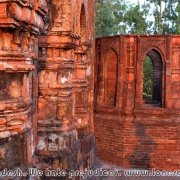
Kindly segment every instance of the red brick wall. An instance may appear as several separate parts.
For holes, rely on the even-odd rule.
[[[180,83],[179,74],[180,69],[179,64],[180,58],[178,49],[180,46],[180,36],[128,36],[117,36],[100,38],[96,40],[95,82],[95,131],[98,155],[99,155],[101,159],[117,164],[123,167],[144,168],[171,169],[176,169],[180,168],[180,157],[179,159],[180,148],[179,144],[180,140],[179,119],[180,116],[179,111],[180,107],[179,102],[180,93],[178,91]],[[156,50],[160,55],[163,63],[162,92],[162,107],[157,107],[145,104],[142,94],[143,90],[143,60],[147,53],[152,49]],[[104,104],[105,86],[106,77],[105,70],[105,65],[108,49],[112,48],[114,49],[118,56],[117,92],[116,101],[116,106],[114,107],[110,105]]]
[[[156,115],[152,115],[154,111],[146,109],[141,109],[143,110],[139,110],[135,113],[136,117],[133,123],[128,123],[128,128],[124,129],[123,133],[124,145],[124,159],[123,166],[132,167],[148,168],[165,169],[170,169],[172,170],[179,169],[179,164],[180,160],[179,155],[179,130],[178,117],[173,114],[169,113],[165,110],[156,110]]]
[[[116,164],[120,164],[122,161],[122,150],[123,146],[122,127],[122,121],[121,123],[119,115],[107,114],[107,112],[103,112],[96,115],[95,116],[95,128],[96,144],[99,158],[102,160],[108,161],[113,163]]]

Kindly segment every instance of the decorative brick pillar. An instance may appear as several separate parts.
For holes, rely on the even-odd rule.
[[[75,60],[75,73],[74,80],[75,102],[75,118],[77,125],[78,133],[78,137],[81,143],[81,153],[83,161],[83,168],[92,168],[95,160],[95,139],[94,135],[93,116],[93,110],[94,76],[93,72],[94,72],[93,66],[94,66],[94,27],[91,25],[94,24],[94,2],[86,1],[83,2],[80,7],[80,25],[79,34],[80,38],[79,45],[74,52]]]
[[[36,35],[42,31],[44,27],[43,16],[47,14],[46,1],[14,0],[1,1],[0,2],[0,139],[1,145],[0,169],[7,168],[11,168],[25,164],[32,164],[32,157],[34,153],[34,141],[36,130],[36,117],[37,91],[37,56],[37,40]]]
[[[88,155],[89,149],[83,154],[81,150],[85,148],[80,140],[80,136],[77,130],[79,126],[78,123],[83,123],[87,127],[91,121],[87,118],[91,119],[93,116],[92,104],[93,106],[92,98],[90,103],[91,107],[91,111],[88,112],[88,81],[86,78],[86,71],[88,67],[87,54],[87,47],[85,43],[81,44],[81,41],[78,28],[80,25],[80,13],[81,1],[74,2],[69,0],[59,1],[53,0],[50,6],[49,25],[47,32],[45,35],[39,37],[39,88],[38,111],[38,138],[36,151],[39,158],[39,167],[43,169],[47,167],[54,169],[60,168],[66,170],[81,169],[84,167],[91,167],[83,164],[82,155]],[[89,138],[93,147],[94,147],[94,136]],[[93,81],[93,72],[90,77]],[[93,86],[91,82],[91,91],[92,93]],[[87,1],[85,1],[88,6]]]

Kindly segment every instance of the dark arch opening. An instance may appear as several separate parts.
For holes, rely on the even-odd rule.
[[[157,106],[162,106],[162,92],[163,74],[163,65],[161,56],[156,50],[152,50],[147,53],[145,58],[143,62],[143,99],[144,99],[146,104],[151,104]]]
[[[110,49],[107,54],[106,66],[105,73],[106,77],[105,80],[105,104],[113,106],[116,106],[117,87],[118,79],[118,60],[116,52],[112,49]]]
[[[80,30],[81,42],[85,42],[86,40],[86,17],[85,8],[83,4],[81,8],[80,21]]]

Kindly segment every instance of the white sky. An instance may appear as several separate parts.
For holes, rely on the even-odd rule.
[[[124,1],[128,1],[132,3],[137,4],[139,2],[141,4],[145,4],[143,3],[147,0],[126,0]]]
[[[127,0],[132,3],[136,3],[137,5],[138,1],[138,0]],[[140,3],[141,4],[143,4],[145,0],[139,0]]]

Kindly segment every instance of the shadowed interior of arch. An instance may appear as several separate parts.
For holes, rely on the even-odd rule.
[[[146,104],[149,104],[157,106],[162,106],[162,77],[163,79],[162,70],[163,70],[162,65],[163,67],[161,55],[155,50],[153,49],[154,50],[150,50],[146,55],[143,62],[143,99],[144,99]]]
[[[80,31],[81,39],[81,43],[84,43],[86,40],[86,14],[84,5],[83,4],[81,8],[80,19]]]

